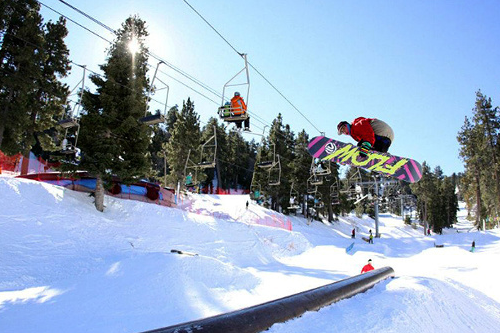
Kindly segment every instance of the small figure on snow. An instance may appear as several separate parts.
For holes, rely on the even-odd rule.
[[[430,228],[428,228],[427,233],[428,236],[431,236],[431,232]]]
[[[185,183],[187,187],[188,185],[188,187],[193,185],[192,174],[193,173],[189,173],[186,177],[186,181]]]
[[[351,238],[353,238],[354,240],[355,236],[355,228],[352,229],[352,234]]]
[[[246,202],[246,209],[248,209],[249,203],[248,199]]]
[[[475,240],[473,240],[472,245],[470,251],[471,252],[475,252]]]
[[[373,244],[373,235],[371,229],[369,231],[370,235],[369,236],[369,243],[372,244]]]
[[[373,262],[371,261],[373,260],[369,259],[367,264],[362,268],[361,272],[362,274],[368,272],[372,270],[374,270],[374,268],[371,263]]]
[[[394,133],[391,127],[386,123],[378,119],[370,118],[358,117],[350,124],[346,121],[340,122],[337,127],[339,135],[346,134],[344,135],[349,135],[358,142],[357,146],[360,147],[360,154],[362,157],[366,157],[371,149],[380,152],[387,152],[394,139]]]
[[[241,97],[239,92],[234,92],[234,96],[231,100],[231,109],[234,116],[242,116],[246,114],[247,112],[247,107],[242,97]],[[249,131],[249,117],[248,117],[244,120],[245,126],[245,130]],[[243,120],[240,120],[235,122],[236,125],[238,129],[241,129]]]

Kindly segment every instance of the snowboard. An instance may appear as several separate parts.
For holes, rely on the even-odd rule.
[[[412,159],[392,155],[388,153],[384,153],[376,151],[370,151],[366,158],[359,156],[359,148],[355,145],[339,141],[323,136],[316,136],[308,144],[308,152],[314,157],[324,161],[328,161],[360,168],[367,170],[410,183],[414,183],[420,180],[422,176],[422,167],[419,162]]]
[[[351,244],[345,249],[346,253],[348,253],[353,249],[355,242],[354,242]]]

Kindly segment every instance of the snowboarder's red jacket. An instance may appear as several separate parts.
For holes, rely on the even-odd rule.
[[[359,142],[366,141],[370,143],[373,147],[375,143],[375,134],[370,122],[375,119],[371,118],[358,117],[352,122],[351,127],[350,134],[353,138],[355,140]]]
[[[369,263],[363,267],[361,273],[364,273],[369,271],[374,270],[374,267]]]

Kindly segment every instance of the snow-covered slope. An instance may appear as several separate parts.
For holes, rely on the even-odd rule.
[[[107,197],[105,213],[96,212],[90,196],[39,182],[0,176],[0,332],[137,332],[213,315],[253,305],[323,285],[358,273],[369,258],[373,259],[375,267],[392,266],[397,278],[382,283],[365,293],[289,322],[273,326],[269,332],[389,331],[496,332],[500,326],[500,294],[495,266],[500,250],[500,234],[497,230],[489,232],[468,232],[471,224],[461,219],[459,228],[429,237],[423,236],[423,231],[406,226],[396,217],[382,214],[380,230],[383,236],[372,245],[359,239],[374,227],[372,220],[348,216],[331,225],[315,222],[308,226],[304,219],[292,217],[293,231],[254,224],[257,219],[276,217],[276,213],[252,204],[246,209],[247,196],[193,196],[178,209]],[[348,255],[344,249],[353,242],[349,234],[354,226],[358,233],[353,251]],[[193,252],[198,256],[172,254],[171,249]],[[476,240],[477,252],[469,252],[471,241]],[[433,243],[444,244],[444,248],[435,248]]]

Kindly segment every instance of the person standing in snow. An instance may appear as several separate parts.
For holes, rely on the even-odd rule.
[[[355,236],[355,228],[352,229],[352,234],[351,238],[353,238],[354,240]]]
[[[475,240],[473,240],[472,245],[470,251],[471,252],[475,252]]]
[[[369,243],[372,244],[373,244],[373,235],[371,230],[368,232],[370,233],[369,238]]]
[[[369,259],[367,264],[364,266],[363,267],[361,271],[361,274],[368,272],[372,270],[374,270],[374,268],[371,263],[373,262],[371,261],[373,260]]]
[[[349,135],[358,142],[357,146],[360,147],[359,155],[366,157],[371,149],[380,152],[387,152],[394,139],[394,133],[391,127],[386,123],[378,119],[372,118],[357,117],[351,124],[346,121],[340,122],[337,127],[339,135]]]
[[[246,209],[248,209],[249,203],[248,199],[246,202]]]

